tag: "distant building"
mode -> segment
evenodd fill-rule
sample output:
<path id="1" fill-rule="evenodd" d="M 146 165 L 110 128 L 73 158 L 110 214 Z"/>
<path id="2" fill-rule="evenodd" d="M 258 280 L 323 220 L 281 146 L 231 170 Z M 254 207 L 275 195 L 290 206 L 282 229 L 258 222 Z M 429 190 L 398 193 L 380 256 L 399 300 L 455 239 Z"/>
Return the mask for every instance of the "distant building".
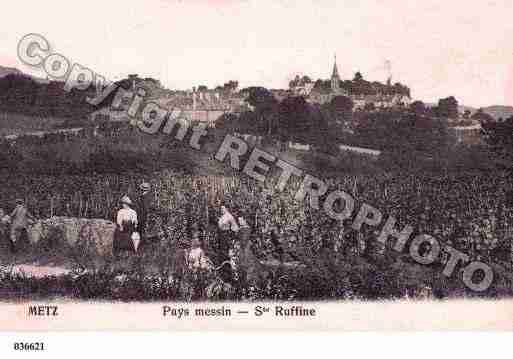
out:
<path id="1" fill-rule="evenodd" d="M 241 92 L 233 90 L 229 91 L 193 88 L 192 91 L 173 91 L 164 89 L 158 84 L 153 81 L 140 79 L 135 75 L 130 75 L 129 78 L 132 92 L 135 87 L 144 87 L 149 90 L 150 96 L 145 102 L 154 102 L 164 109 L 171 111 L 179 109 L 186 120 L 194 122 L 207 122 L 211 127 L 218 118 L 227 113 L 233 113 L 237 114 L 247 110 L 251 110 L 251 106 L 245 101 L 246 97 Z M 131 121 L 127 113 L 131 100 L 131 95 L 129 92 L 126 97 L 122 97 L 118 103 L 112 103 L 97 110 L 91 114 L 91 119 L 99 121 Z"/>
<path id="2" fill-rule="evenodd" d="M 367 105 L 372 104 L 376 108 L 386 108 L 400 106 L 402 105 L 407 106 L 411 103 L 411 99 L 408 95 L 395 91 L 388 78 L 387 82 L 387 86 L 389 90 L 386 93 L 379 90 L 374 91 L 377 93 L 371 95 L 367 94 L 351 93 L 347 90 L 341 87 L 341 81 L 335 55 L 334 63 L 329 83 L 329 88 L 321 86 L 316 87 L 314 83 L 305 83 L 298 81 L 299 77 L 296 77 L 296 81 L 292 82 L 293 86 L 291 86 L 290 91 L 294 96 L 304 96 L 307 101 L 311 103 L 317 103 L 322 104 L 330 101 L 337 96 L 346 96 L 352 99 L 354 104 L 354 109 L 363 109 Z"/>
<path id="3" fill-rule="evenodd" d="M 336 55 L 335 54 L 334 60 L 334 64 L 331 79 L 331 91 L 336 94 L 346 94 L 341 91 L 340 84 L 341 80 L 338 71 L 337 63 L 336 59 Z"/>
<path id="4" fill-rule="evenodd" d="M 482 138 L 481 133 L 482 127 L 479 122 L 475 121 L 474 123 L 469 125 L 463 126 L 449 126 L 448 129 L 450 135 L 452 136 L 456 143 L 464 145 L 477 145 L 482 143 Z"/>
<path id="5" fill-rule="evenodd" d="M 197 122 L 207 122 L 209 126 L 213 126 L 216 120 L 220 118 L 223 114 L 230 113 L 237 114 L 251 109 L 244 96 L 238 92 L 232 91 L 229 92 L 216 90 L 198 90 L 194 87 L 192 91 L 178 91 L 166 97 L 162 97 L 155 100 L 160 106 L 170 111 L 176 109 L 180 109 L 184 118 L 190 121 Z"/>

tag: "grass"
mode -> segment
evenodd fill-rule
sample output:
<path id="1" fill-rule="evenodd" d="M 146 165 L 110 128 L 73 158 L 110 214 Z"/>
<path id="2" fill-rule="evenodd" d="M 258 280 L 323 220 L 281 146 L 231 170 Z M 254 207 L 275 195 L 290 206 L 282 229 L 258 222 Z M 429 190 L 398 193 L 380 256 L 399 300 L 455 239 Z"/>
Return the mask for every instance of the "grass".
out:
<path id="1" fill-rule="evenodd" d="M 38 117 L 21 114 L 0 112 L 0 136 L 17 135 L 28 132 L 45 131 L 50 131 L 64 124 L 66 120 L 65 118 L 43 117 Z"/>
<path id="2" fill-rule="evenodd" d="M 385 257 L 380 260 L 370 261 L 362 257 L 330 252 L 299 254 L 303 267 L 299 268 L 275 267 L 253 287 L 240 280 L 235 280 L 227 287 L 214 272 L 193 272 L 184 265 L 184 252 L 188 247 L 188 242 L 178 242 L 168 238 L 150 246 L 137 255 L 126 254 L 117 259 L 111 256 L 99 257 L 83 248 L 63 245 L 62 241 L 54 239 L 48 242 L 26 247 L 21 254 L 15 257 L 4 254 L 1 258 L 3 265 L 0 270 L 0 298 L 8 301 L 57 299 L 127 301 L 172 301 L 239 300 L 245 301 L 274 300 L 284 301 L 291 300 L 374 300 L 416 298 L 457 298 L 484 297 L 488 298 L 511 297 L 513 292 L 507 284 L 497 280 L 490 292 L 481 295 L 465 289 L 458 274 L 452 278 L 445 278 L 437 266 L 426 267 L 414 263 L 404 255 L 399 263 L 395 258 Z M 70 269 L 69 274 L 36 278 L 12 271 L 9 265 L 29 261 L 66 266 Z M 207 253 L 213 254 L 208 247 Z"/>

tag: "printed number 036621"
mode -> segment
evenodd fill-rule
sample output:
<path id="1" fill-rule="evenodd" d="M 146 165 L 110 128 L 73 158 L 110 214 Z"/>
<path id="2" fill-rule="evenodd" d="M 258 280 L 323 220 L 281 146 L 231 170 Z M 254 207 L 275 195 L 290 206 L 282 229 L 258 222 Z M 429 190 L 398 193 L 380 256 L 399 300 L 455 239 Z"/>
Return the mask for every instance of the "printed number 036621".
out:
<path id="1" fill-rule="evenodd" d="M 44 345 L 45 344 L 41 342 L 31 343 L 15 342 L 14 345 L 14 350 L 17 351 L 41 351 L 45 350 Z"/>

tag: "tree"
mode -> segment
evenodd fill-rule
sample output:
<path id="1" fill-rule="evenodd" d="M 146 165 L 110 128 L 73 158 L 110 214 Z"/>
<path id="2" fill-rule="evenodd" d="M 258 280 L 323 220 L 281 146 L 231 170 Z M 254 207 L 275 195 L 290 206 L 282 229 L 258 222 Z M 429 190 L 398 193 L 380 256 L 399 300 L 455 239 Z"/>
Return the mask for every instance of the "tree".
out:
<path id="1" fill-rule="evenodd" d="M 325 80 L 319 79 L 315 81 L 314 85 L 314 89 L 320 91 L 326 91 L 331 89 L 331 81 L 329 80 Z"/>
<path id="2" fill-rule="evenodd" d="M 287 97 L 278 106 L 278 117 L 279 130 L 283 137 L 302 137 L 311 129 L 313 124 L 311 120 L 310 109 L 308 104 L 303 97 Z"/>
<path id="3" fill-rule="evenodd" d="M 231 93 L 232 92 L 236 91 L 239 85 L 238 81 L 231 80 L 229 81 L 223 85 L 223 90 L 224 90 Z"/>
<path id="4" fill-rule="evenodd" d="M 254 111 L 257 118 L 266 125 L 268 135 L 271 134 L 275 126 L 274 121 L 276 113 L 277 105 L 278 105 L 277 101 L 271 92 L 265 88 L 261 87 L 252 87 L 245 89 L 249 93 L 246 101 L 254 107 Z"/>
<path id="5" fill-rule="evenodd" d="M 215 121 L 215 128 L 218 129 L 222 129 L 228 131 L 232 131 L 237 121 L 237 119 L 235 115 L 231 113 L 226 113 L 221 116 Z"/>
<path id="6" fill-rule="evenodd" d="M 375 113 L 368 113 L 360 120 L 356 130 L 355 136 L 357 143 L 361 145 L 379 149 L 387 150 L 398 154 L 410 156 L 417 152 L 421 152 L 433 154 L 445 149 L 449 141 L 446 121 L 440 120 L 408 114 L 399 115 L 400 113 L 389 111 L 379 111 Z"/>
<path id="7" fill-rule="evenodd" d="M 458 101 L 452 96 L 445 98 L 439 100 L 438 104 L 437 113 L 439 117 L 448 118 L 454 118 L 452 119 L 458 118 Z"/>
<path id="8" fill-rule="evenodd" d="M 289 82 L 289 88 L 293 88 L 299 86 L 304 86 L 312 82 L 311 78 L 309 76 L 305 75 L 301 77 L 298 75 L 296 75 L 294 79 Z"/>
<path id="9" fill-rule="evenodd" d="M 416 115 L 422 115 L 426 114 L 426 108 L 425 104 L 421 101 L 414 101 L 414 102 L 410 104 L 410 111 L 414 113 Z"/>
<path id="10" fill-rule="evenodd" d="M 300 85 L 300 83 L 301 79 L 300 79 L 299 75 L 296 75 L 294 79 L 289 82 L 289 88 L 291 88 L 291 89 Z"/>
<path id="11" fill-rule="evenodd" d="M 350 120 L 352 116 L 352 112 L 354 105 L 353 101 L 349 97 L 343 96 L 336 96 L 331 100 L 327 106 L 327 109 L 332 117 L 337 121 L 345 121 Z"/>
<path id="12" fill-rule="evenodd" d="M 363 76 L 360 72 L 356 72 L 354 76 L 354 77 L 353 81 L 356 82 L 358 82 L 363 80 Z"/>
<path id="13" fill-rule="evenodd" d="M 376 107 L 374 103 L 372 102 L 367 102 L 369 103 L 365 103 L 364 107 L 364 111 L 369 112 L 371 112 L 376 110 Z"/>
<path id="14" fill-rule="evenodd" d="M 261 121 L 260 120 L 254 111 L 245 111 L 240 114 L 238 120 L 232 122 L 233 125 L 228 129 L 235 131 L 246 134 L 261 135 L 265 134 L 266 128 L 265 129 L 266 124 Z"/>
<path id="15" fill-rule="evenodd" d="M 301 83 L 304 84 L 308 84 L 312 82 L 311 78 L 309 76 L 305 75 L 301 78 Z"/>
<path id="16" fill-rule="evenodd" d="M 482 122 L 482 132 L 485 142 L 489 145 L 491 150 L 497 154 L 499 159 L 503 161 L 503 164 L 511 170 L 513 169 L 513 116 L 504 121 L 492 121 Z"/>
<path id="17" fill-rule="evenodd" d="M 248 92 L 248 97 L 247 95 L 246 101 L 251 105 L 257 109 L 262 109 L 270 107 L 273 104 L 277 102 L 273 95 L 270 91 L 263 87 L 250 87 L 243 90 Z"/>
<path id="18" fill-rule="evenodd" d="M 482 108 L 480 108 L 470 117 L 472 120 L 476 120 L 482 123 L 493 122 L 494 120 L 493 116 L 485 112 L 484 112 Z"/>
<path id="19" fill-rule="evenodd" d="M 406 86 L 400 83 L 395 83 L 393 86 L 392 91 L 393 93 L 400 94 L 410 97 L 410 89 Z"/>
<path id="20" fill-rule="evenodd" d="M 64 83 L 59 81 L 50 81 L 47 83 L 41 83 L 34 81 L 34 79 L 26 75 L 13 73 L 0 78 L 0 107 L 3 111 L 13 113 L 21 113 L 32 116 L 36 115 L 44 117 L 49 116 L 53 116 L 80 119 L 84 118 L 93 111 L 94 107 L 86 101 L 86 97 L 93 97 L 95 89 L 91 85 L 87 90 L 83 91 L 74 88 L 71 92 L 64 91 Z"/>
<path id="21" fill-rule="evenodd" d="M 145 82 L 150 82 L 154 84 L 154 86 L 159 87 L 159 88 L 162 87 L 161 82 L 159 80 L 149 77 L 145 78 L 144 79 Z"/>

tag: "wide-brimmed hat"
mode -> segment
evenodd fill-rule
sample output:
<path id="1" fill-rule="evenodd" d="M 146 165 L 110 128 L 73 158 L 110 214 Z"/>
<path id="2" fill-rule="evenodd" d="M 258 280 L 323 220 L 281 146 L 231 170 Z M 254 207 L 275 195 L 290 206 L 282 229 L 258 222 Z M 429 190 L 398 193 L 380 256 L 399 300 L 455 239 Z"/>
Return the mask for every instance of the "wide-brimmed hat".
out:
<path id="1" fill-rule="evenodd" d="M 147 182 L 144 182 L 139 185 L 140 190 L 147 191 L 151 189 L 151 185 Z"/>
<path id="2" fill-rule="evenodd" d="M 132 205 L 133 203 L 129 197 L 125 195 L 121 199 L 121 203 L 123 204 Z"/>

